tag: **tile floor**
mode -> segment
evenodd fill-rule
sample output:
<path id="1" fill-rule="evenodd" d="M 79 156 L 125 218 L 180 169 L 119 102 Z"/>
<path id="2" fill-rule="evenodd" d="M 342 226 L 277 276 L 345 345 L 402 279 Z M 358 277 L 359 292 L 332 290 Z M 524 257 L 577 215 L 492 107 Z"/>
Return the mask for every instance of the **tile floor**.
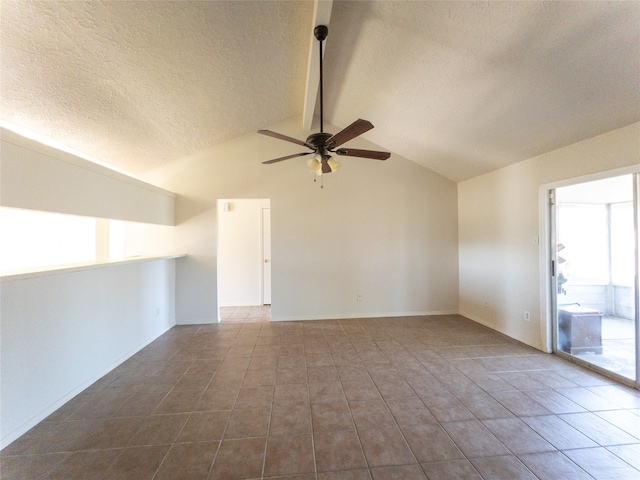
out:
<path id="1" fill-rule="evenodd" d="M 271 305 L 261 305 L 259 306 L 220 307 L 220 313 L 221 323 L 258 323 L 269 322 L 271 318 Z"/>
<path id="2" fill-rule="evenodd" d="M 2 479 L 226 479 L 286 478 L 299 480 L 362 479 L 640 479 L 640 393 L 553 356 L 543 354 L 460 316 L 301 322 L 274 322 L 238 323 L 175 327 L 80 394 L 0 453 Z"/>
<path id="3" fill-rule="evenodd" d="M 602 354 L 588 353 L 583 353 L 575 355 L 580 359 L 618 374 L 631 380 L 635 380 L 635 365 L 636 361 L 635 354 L 635 326 L 633 320 L 618 318 L 617 317 L 605 316 L 602 320 Z"/>

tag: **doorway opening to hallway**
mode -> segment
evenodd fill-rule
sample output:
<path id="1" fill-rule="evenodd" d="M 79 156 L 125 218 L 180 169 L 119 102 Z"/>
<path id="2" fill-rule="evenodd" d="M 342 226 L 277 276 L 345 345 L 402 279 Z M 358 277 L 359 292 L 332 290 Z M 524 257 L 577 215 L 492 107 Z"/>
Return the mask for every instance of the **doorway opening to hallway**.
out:
<path id="1" fill-rule="evenodd" d="M 219 199 L 217 207 L 218 221 L 218 247 L 217 264 L 219 321 L 239 323 L 252 323 L 269 321 L 271 316 L 271 208 L 269 199 Z"/>

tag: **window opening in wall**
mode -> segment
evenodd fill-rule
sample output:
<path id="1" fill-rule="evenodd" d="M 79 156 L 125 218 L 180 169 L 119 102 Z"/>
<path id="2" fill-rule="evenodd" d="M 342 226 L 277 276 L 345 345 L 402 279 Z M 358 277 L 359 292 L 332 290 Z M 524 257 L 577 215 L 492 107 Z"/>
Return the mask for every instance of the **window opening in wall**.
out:
<path id="1" fill-rule="evenodd" d="M 20 209 L 0 207 L 0 270 L 6 271 L 53 265 L 93 261 L 96 257 L 96 218 Z"/>
<path id="2" fill-rule="evenodd" d="M 124 245 L 124 221 L 110 220 L 109 223 L 109 260 L 115 260 L 125 258 Z"/>
<path id="3" fill-rule="evenodd" d="M 40 268 L 82 263 L 115 261 L 138 256 L 163 255 L 172 250 L 173 242 L 173 226 L 161 225 L 38 211 L 5 207 L 0 207 L 0 269 L 5 275 Z"/>

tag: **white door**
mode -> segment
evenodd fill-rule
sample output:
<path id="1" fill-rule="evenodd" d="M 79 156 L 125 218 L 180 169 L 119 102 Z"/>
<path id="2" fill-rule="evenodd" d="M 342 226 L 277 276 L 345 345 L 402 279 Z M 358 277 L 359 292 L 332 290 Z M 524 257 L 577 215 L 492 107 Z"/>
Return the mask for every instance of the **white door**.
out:
<path id="1" fill-rule="evenodd" d="M 262 236 L 263 270 L 263 290 L 263 305 L 271 305 L 271 233 L 270 212 L 270 208 L 264 207 L 262 209 Z"/>

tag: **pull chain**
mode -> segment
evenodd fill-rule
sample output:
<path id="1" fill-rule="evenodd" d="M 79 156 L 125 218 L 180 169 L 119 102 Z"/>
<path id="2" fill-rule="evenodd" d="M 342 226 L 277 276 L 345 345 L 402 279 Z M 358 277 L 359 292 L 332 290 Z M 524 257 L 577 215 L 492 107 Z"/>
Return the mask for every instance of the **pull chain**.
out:
<path id="1" fill-rule="evenodd" d="M 323 189 L 324 189 L 324 174 L 322 175 L 320 175 L 321 180 L 321 184 L 320 188 Z M 313 178 L 313 182 L 316 183 L 317 181 L 317 175 L 314 174 Z"/>

